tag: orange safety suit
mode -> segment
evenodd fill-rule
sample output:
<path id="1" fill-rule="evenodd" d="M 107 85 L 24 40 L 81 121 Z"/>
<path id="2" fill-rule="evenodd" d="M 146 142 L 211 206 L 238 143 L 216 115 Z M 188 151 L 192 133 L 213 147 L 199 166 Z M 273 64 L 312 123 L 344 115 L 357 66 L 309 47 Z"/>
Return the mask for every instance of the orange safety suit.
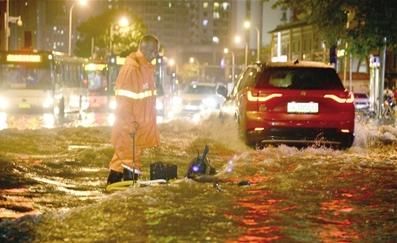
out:
<path id="1" fill-rule="evenodd" d="M 140 170 L 141 166 L 140 156 L 143 148 L 151 147 L 159 145 L 159 133 L 156 122 L 156 88 L 154 80 L 154 66 L 148 62 L 140 51 L 129 55 L 120 71 L 116 81 L 115 92 L 117 107 L 115 113 L 116 119 L 113 127 L 111 140 L 115 150 L 115 152 L 109 166 L 112 171 L 123 172 L 123 164 L 136 169 Z M 131 136 L 131 132 L 135 132 L 135 161 L 133 161 L 133 140 Z"/>

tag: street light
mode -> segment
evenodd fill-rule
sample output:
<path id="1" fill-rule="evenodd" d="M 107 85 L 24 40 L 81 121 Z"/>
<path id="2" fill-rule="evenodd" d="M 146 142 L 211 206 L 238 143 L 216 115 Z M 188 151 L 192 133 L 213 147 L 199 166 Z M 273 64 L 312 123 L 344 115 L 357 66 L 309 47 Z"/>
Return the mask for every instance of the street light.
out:
<path id="1" fill-rule="evenodd" d="M 109 48 L 111 52 L 112 55 L 113 53 L 113 30 L 115 25 L 117 25 L 121 28 L 126 27 L 130 25 L 129 19 L 125 16 L 121 16 L 123 17 L 120 17 L 117 24 L 112 23 L 110 27 L 110 33 Z"/>
<path id="2" fill-rule="evenodd" d="M 257 38 L 257 62 L 260 62 L 260 32 L 259 30 L 255 25 L 254 29 L 255 27 Z M 250 29 L 251 27 L 251 22 L 247 20 L 245 21 L 244 22 L 244 28 L 246 29 Z"/>
<path id="3" fill-rule="evenodd" d="M 69 12 L 69 28 L 68 45 L 68 55 L 71 56 L 71 52 L 72 34 L 72 25 L 73 9 L 76 3 L 76 1 L 75 0 L 71 6 Z M 78 1 L 77 2 L 82 6 L 83 6 L 87 5 L 87 1 L 89 0 L 80 0 Z"/>
<path id="4" fill-rule="evenodd" d="M 224 54 L 228 54 L 230 51 L 232 58 L 232 82 L 234 85 L 235 77 L 235 56 L 234 52 L 229 50 L 228 48 L 224 48 Z"/>
<path id="5" fill-rule="evenodd" d="M 118 23 L 120 26 L 121 27 L 125 27 L 129 25 L 129 19 L 125 16 L 121 16 L 118 22 Z"/>

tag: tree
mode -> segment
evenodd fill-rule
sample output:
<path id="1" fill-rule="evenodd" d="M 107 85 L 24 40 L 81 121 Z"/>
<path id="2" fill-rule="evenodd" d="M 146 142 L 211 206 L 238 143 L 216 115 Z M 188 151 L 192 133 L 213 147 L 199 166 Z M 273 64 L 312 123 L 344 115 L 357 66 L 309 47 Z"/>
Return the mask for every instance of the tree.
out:
<path id="1" fill-rule="evenodd" d="M 366 56 L 372 51 L 383 47 L 384 43 L 384 39 L 386 36 L 388 46 L 397 46 L 397 26 L 396 17 L 392 15 L 397 13 L 397 1 L 383 0 L 302 0 L 298 1 L 294 0 L 277 0 L 273 7 L 278 7 L 289 8 L 293 10 L 295 19 L 303 20 L 313 25 L 329 46 L 335 44 L 338 40 L 349 43 L 349 50 L 354 54 L 362 57 Z"/>
<path id="2" fill-rule="evenodd" d="M 77 29 L 80 33 L 80 38 L 76 44 L 76 55 L 84 57 L 91 57 L 91 50 L 92 40 L 94 40 L 95 50 L 95 55 L 99 58 L 105 58 L 110 52 L 110 31 L 112 27 L 113 38 L 112 39 L 113 53 L 117 55 L 125 56 L 129 53 L 137 49 L 139 39 L 146 33 L 146 28 L 142 21 L 138 17 L 126 14 L 119 10 L 109 10 L 97 16 L 91 17 L 86 21 L 80 24 Z M 118 27 L 117 22 L 121 15 L 128 18 L 130 23 L 129 27 Z"/>
<path id="3" fill-rule="evenodd" d="M 196 63 L 189 63 L 183 64 L 183 65 L 179 71 L 179 76 L 180 76 L 182 80 L 180 81 L 184 84 L 196 80 L 196 81 L 200 79 L 200 66 L 199 64 L 195 62 Z"/>

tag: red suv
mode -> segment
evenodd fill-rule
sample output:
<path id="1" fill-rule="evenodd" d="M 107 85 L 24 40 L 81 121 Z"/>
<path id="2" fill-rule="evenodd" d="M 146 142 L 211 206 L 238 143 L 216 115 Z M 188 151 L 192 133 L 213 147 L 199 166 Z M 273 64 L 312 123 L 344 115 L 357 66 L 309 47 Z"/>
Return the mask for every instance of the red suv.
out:
<path id="1" fill-rule="evenodd" d="M 354 120 L 355 112 L 353 95 L 346 90 L 334 69 L 330 66 L 321 63 L 311 62 L 297 62 L 291 63 L 274 63 L 249 66 L 240 77 L 232 91 L 229 101 L 233 103 L 240 133 L 244 138 L 247 144 L 253 145 L 278 144 L 301 145 L 305 146 L 310 144 L 327 145 L 340 148 L 347 148 L 352 145 L 354 138 Z"/>

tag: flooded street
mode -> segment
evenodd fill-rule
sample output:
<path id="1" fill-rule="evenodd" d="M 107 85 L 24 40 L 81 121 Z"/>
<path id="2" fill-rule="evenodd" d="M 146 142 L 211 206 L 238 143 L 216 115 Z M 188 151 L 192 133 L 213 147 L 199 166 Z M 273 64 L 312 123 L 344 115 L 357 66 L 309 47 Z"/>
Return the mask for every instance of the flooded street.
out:
<path id="1" fill-rule="evenodd" d="M 256 151 L 245 146 L 235 134 L 235 123 L 214 118 L 199 124 L 191 124 L 185 121 L 177 121 L 161 124 L 161 147 L 145 151 L 143 157 L 144 177 L 149 178 L 149 164 L 158 160 L 178 165 L 178 179 L 165 185 L 141 187 L 133 186 L 121 191 L 109 194 L 104 192 L 108 163 L 114 151 L 109 143 L 110 127 L 40 129 L 36 130 L 4 130 L 0 132 L 0 242 L 268 242 L 272 241 L 291 242 L 397 242 L 397 131 L 394 125 L 380 126 L 376 124 L 356 124 L 356 140 L 353 147 L 345 151 L 311 147 L 303 149 L 285 146 L 269 147 Z M 210 149 L 208 156 L 222 181 L 218 188 L 211 183 L 200 183 L 184 178 L 189 162 L 201 152 L 207 143 Z"/>

